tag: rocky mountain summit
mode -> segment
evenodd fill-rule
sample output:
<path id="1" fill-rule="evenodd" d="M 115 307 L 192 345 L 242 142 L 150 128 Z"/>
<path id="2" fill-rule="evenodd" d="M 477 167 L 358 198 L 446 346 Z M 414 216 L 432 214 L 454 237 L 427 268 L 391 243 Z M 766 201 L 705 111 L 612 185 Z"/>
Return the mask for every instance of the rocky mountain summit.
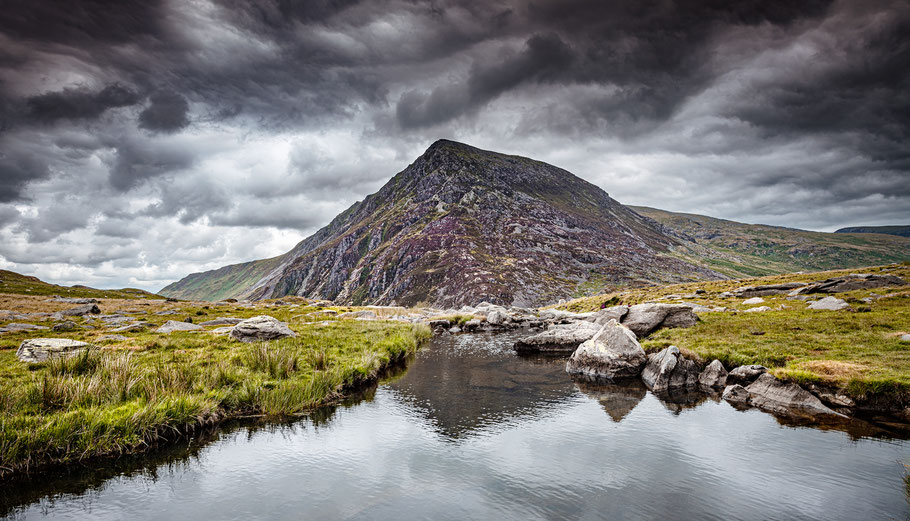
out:
<path id="1" fill-rule="evenodd" d="M 191 275 L 163 289 L 160 294 L 179 298 L 212 300 L 232 297 L 252 300 L 294 295 L 356 305 L 364 303 L 453 307 L 485 301 L 503 305 L 534 306 L 610 286 L 676 282 L 722 278 L 718 272 L 677 259 L 669 254 L 680 241 L 664 232 L 660 225 L 610 198 L 603 190 L 562 169 L 526 158 L 486 151 L 453 141 L 440 140 L 378 191 L 344 211 L 329 224 L 282 256 Z"/>

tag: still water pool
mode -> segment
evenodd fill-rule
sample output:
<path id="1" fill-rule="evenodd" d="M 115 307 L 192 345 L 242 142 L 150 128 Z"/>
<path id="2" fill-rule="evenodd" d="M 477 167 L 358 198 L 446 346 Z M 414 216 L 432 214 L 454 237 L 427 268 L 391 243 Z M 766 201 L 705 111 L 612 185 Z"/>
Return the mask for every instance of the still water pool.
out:
<path id="1" fill-rule="evenodd" d="M 153 454 L 0 484 L 0 517 L 79 519 L 584 519 L 817 520 L 908 519 L 910 512 L 903 476 L 910 461 L 910 446 L 898 436 L 855 422 L 838 430 L 786 425 L 757 410 L 739 411 L 715 398 L 692 395 L 660 399 L 639 384 L 597 385 L 573 382 L 564 372 L 565 359 L 517 357 L 511 350 L 514 335 L 444 336 L 423 349 L 404 372 L 348 404 L 323 410 L 293 423 L 229 425 L 203 440 L 191 440 Z"/>

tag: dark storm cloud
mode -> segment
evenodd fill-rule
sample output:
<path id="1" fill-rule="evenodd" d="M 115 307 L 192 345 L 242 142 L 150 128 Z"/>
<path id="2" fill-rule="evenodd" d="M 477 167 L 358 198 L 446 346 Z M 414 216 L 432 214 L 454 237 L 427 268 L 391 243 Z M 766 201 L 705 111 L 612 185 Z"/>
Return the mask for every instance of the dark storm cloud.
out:
<path id="1" fill-rule="evenodd" d="M 39 158 L 32 155 L 27 151 L 12 150 L 8 152 L 0 152 L 0 202 L 12 202 L 20 199 L 23 187 L 29 182 L 47 177 L 49 173 L 47 166 Z"/>
<path id="2" fill-rule="evenodd" d="M 173 132 L 186 127 L 189 123 L 188 115 L 189 105 L 186 99 L 178 93 L 167 90 L 154 92 L 150 97 L 150 105 L 139 115 L 139 126 L 145 129 L 154 131 Z"/>
<path id="3" fill-rule="evenodd" d="M 71 88 L 28 98 L 26 104 L 28 109 L 27 116 L 30 120 L 41 123 L 51 123 L 58 120 L 94 119 L 110 108 L 121 107 L 132 105 L 139 101 L 139 96 L 133 91 L 120 84 L 112 84 L 96 92 L 83 89 Z"/>

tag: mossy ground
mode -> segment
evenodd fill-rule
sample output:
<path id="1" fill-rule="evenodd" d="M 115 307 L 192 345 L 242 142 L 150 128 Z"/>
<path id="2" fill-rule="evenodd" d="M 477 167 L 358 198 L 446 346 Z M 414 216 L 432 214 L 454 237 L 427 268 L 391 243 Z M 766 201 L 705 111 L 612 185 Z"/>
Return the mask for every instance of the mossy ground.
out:
<path id="1" fill-rule="evenodd" d="M 601 304 L 634 304 L 650 301 L 695 303 L 707 306 L 724 306 L 732 311 L 700 314 L 701 321 L 693 328 L 660 330 L 641 342 L 646 351 L 656 350 L 672 344 L 697 355 L 704 361 L 719 359 L 728 367 L 756 363 L 772 368 L 775 375 L 802 383 L 822 383 L 839 388 L 855 398 L 883 395 L 905 402 L 910 401 L 910 344 L 900 341 L 900 335 L 910 332 L 910 287 L 904 286 L 840 293 L 836 297 L 846 300 L 851 308 L 839 311 L 810 310 L 806 302 L 788 299 L 783 295 L 765 297 L 762 304 L 744 305 L 742 298 L 719 296 L 724 292 L 743 286 L 789 282 L 808 282 L 851 273 L 883 273 L 896 275 L 910 282 L 910 265 L 905 264 L 873 268 L 775 276 L 731 281 L 718 281 L 645 288 L 574 300 L 558 307 L 575 311 L 597 310 Z M 759 306 L 770 306 L 772 311 L 749 313 L 744 311 Z M 682 295 L 682 299 L 661 300 L 669 295 Z M 861 300 L 870 296 L 875 298 L 868 303 Z M 704 290 L 703 294 L 691 295 L 697 290 Z M 812 295 L 813 300 L 826 295 Z"/>
<path id="2" fill-rule="evenodd" d="M 356 308 L 324 308 L 306 304 L 305 300 L 292 298 L 279 305 L 267 301 L 252 307 L 237 304 L 181 303 L 105 300 L 99 304 L 104 314 L 127 309 L 135 319 L 160 324 L 169 319 L 203 321 L 218 317 L 244 318 L 265 313 L 288 323 L 299 336 L 266 343 L 245 344 L 204 331 L 156 334 L 151 327 L 143 332 L 120 333 L 128 338 L 120 341 L 100 340 L 113 331 L 99 323 L 75 319 L 82 327 L 98 327 L 67 333 L 44 331 L 0 335 L 0 475 L 51 463 L 67 463 L 94 456 L 138 452 L 158 442 L 228 418 L 249 415 L 283 416 L 300 412 L 340 399 L 345 391 L 375 379 L 379 371 L 410 354 L 431 334 L 428 327 L 397 322 L 337 319 L 324 310 L 342 312 Z M 14 353 L 22 340 L 37 337 L 65 337 L 88 341 L 98 348 L 65 360 L 29 365 L 18 361 Z M 34 311 L 44 302 L 29 296 L 2 295 L 6 307 L 19 312 Z M 157 315 L 156 310 L 179 309 L 179 315 Z M 51 326 L 54 322 L 26 321 Z"/>

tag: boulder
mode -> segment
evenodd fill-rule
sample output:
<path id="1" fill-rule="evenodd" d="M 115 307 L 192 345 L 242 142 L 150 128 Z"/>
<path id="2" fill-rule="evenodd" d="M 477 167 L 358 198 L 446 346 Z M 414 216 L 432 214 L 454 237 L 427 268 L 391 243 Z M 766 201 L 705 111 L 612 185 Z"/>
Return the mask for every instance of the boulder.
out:
<path id="1" fill-rule="evenodd" d="M 797 282 L 790 282 L 792 283 L 787 283 L 764 285 L 744 287 L 736 290 L 736 294 L 744 298 L 760 297 L 787 293 L 798 288 L 807 286 L 807 283 Z"/>
<path id="2" fill-rule="evenodd" d="M 798 414 L 821 415 L 838 415 L 834 411 L 824 405 L 818 398 L 795 383 L 782 381 L 768 373 L 764 373 L 754 382 L 745 388 L 749 395 L 749 403 L 754 406 L 770 412 L 786 415 Z"/>
<path id="3" fill-rule="evenodd" d="M 59 312 L 64 316 L 80 316 L 88 314 L 100 314 L 101 312 L 99 307 L 95 304 L 89 303 L 72 308 Z"/>
<path id="4" fill-rule="evenodd" d="M 735 384 L 726 386 L 721 397 L 732 404 L 739 405 L 748 405 L 750 396 L 748 391 L 741 385 Z"/>
<path id="5" fill-rule="evenodd" d="M 647 357 L 637 340 L 635 334 L 628 328 L 615 321 L 611 321 L 606 324 L 590 339 L 582 343 L 572 355 L 566 365 L 566 371 L 570 374 L 611 380 L 615 379 L 636 377 L 640 375 L 642 368 L 647 361 Z"/>
<path id="6" fill-rule="evenodd" d="M 702 371 L 698 378 L 698 386 L 704 389 L 715 389 L 724 388 L 726 384 L 728 373 L 721 362 L 715 359 Z"/>
<path id="7" fill-rule="evenodd" d="M 235 325 L 230 333 L 233 338 L 243 342 L 266 341 L 289 337 L 297 337 L 296 333 L 291 330 L 286 324 L 268 315 L 260 315 L 242 321 Z"/>
<path id="8" fill-rule="evenodd" d="M 580 344 L 592 338 L 603 327 L 591 322 L 583 321 L 562 325 L 553 325 L 543 332 L 518 340 L 513 347 L 519 352 L 571 352 L 577 349 Z"/>
<path id="9" fill-rule="evenodd" d="M 813 302 L 809 303 L 808 308 L 815 310 L 826 310 L 835 311 L 844 309 L 848 307 L 848 305 L 844 300 L 829 296 Z"/>
<path id="10" fill-rule="evenodd" d="M 25 340 L 21 343 L 16 355 L 19 360 L 24 362 L 31 363 L 42 362 L 54 357 L 70 355 L 92 346 L 88 343 L 70 339 L 60 338 L 36 338 Z"/>
<path id="11" fill-rule="evenodd" d="M 169 334 L 176 331 L 194 331 L 203 329 L 202 326 L 186 322 L 169 320 L 154 331 L 157 333 Z"/>
<path id="12" fill-rule="evenodd" d="M 462 330 L 461 328 L 457 326 L 454 326 L 450 328 L 449 327 L 448 332 L 451 334 L 457 334 L 462 332 Z"/>
<path id="13" fill-rule="evenodd" d="M 752 297 L 754 298 L 749 298 L 743 301 L 742 304 L 745 305 L 751 305 L 760 304 L 764 302 L 764 299 L 760 297 Z"/>
<path id="14" fill-rule="evenodd" d="M 482 321 L 478 319 L 471 319 L 463 324 L 463 329 L 467 332 L 471 332 L 476 331 L 482 326 Z"/>
<path id="15" fill-rule="evenodd" d="M 654 393 L 674 389 L 693 388 L 697 386 L 699 371 L 696 363 L 683 357 L 676 346 L 670 346 L 657 353 L 651 354 L 641 375 L 642 380 Z"/>
<path id="16" fill-rule="evenodd" d="M 79 327 L 73 322 L 68 320 L 55 325 L 52 328 L 53 331 L 64 332 L 75 331 Z"/>
<path id="17" fill-rule="evenodd" d="M 766 373 L 768 369 L 766 367 L 759 365 L 744 365 L 733 369 L 727 374 L 726 384 L 741 384 L 745 385 L 751 383 L 762 374 Z"/>
<path id="18" fill-rule="evenodd" d="M 593 315 L 585 320 L 587 320 L 602 326 L 611 320 L 615 320 L 618 322 L 622 322 L 623 317 L 629 312 L 629 306 L 623 305 L 618 305 L 602 309 L 592 314 Z"/>
<path id="19" fill-rule="evenodd" d="M 758 307 L 750 308 L 743 311 L 746 312 L 750 313 L 763 312 L 770 311 L 773 309 L 767 306 L 760 306 Z"/>
<path id="20" fill-rule="evenodd" d="M 494 326 L 504 326 L 511 323 L 511 319 L 507 314 L 502 311 L 498 310 L 492 310 L 487 315 L 487 323 Z"/>
<path id="21" fill-rule="evenodd" d="M 137 322 L 135 323 L 129 324 L 114 328 L 110 331 L 117 333 L 124 332 L 141 332 L 150 327 L 155 325 L 150 323 L 144 322 Z"/>
<path id="22" fill-rule="evenodd" d="M 621 322 L 639 337 L 643 337 L 660 328 L 669 327 L 693 327 L 699 319 L 690 306 L 683 304 L 639 304 L 631 306 Z"/>
<path id="23" fill-rule="evenodd" d="M 200 326 L 220 326 L 235 325 L 242 320 L 238 318 L 224 317 L 219 317 L 215 319 L 202 322 L 199 323 Z"/>

